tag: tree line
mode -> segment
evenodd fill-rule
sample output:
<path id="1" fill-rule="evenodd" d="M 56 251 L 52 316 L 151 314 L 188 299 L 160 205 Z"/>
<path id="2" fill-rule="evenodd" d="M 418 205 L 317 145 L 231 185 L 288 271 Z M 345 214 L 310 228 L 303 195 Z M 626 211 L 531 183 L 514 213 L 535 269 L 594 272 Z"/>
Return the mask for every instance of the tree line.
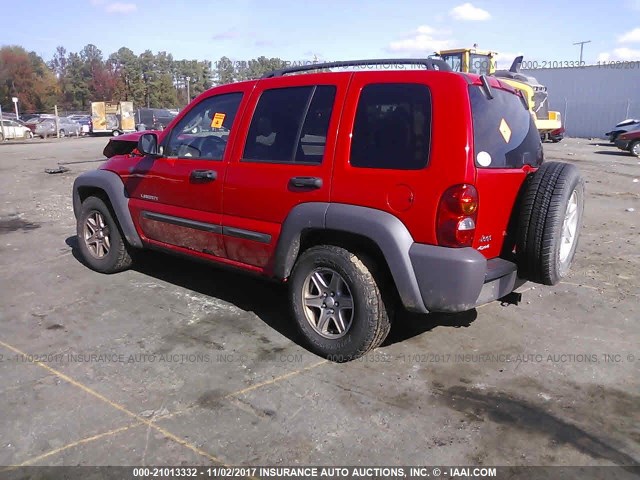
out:
<path id="1" fill-rule="evenodd" d="M 3 46 L 0 50 L 0 101 L 3 111 L 13 111 L 12 97 L 19 98 L 19 112 L 52 112 L 54 105 L 65 111 L 89 111 L 91 101 L 133 101 L 135 107 L 180 108 L 188 103 L 189 97 L 193 98 L 213 86 L 242 80 L 255 79 L 272 70 L 283 68 L 290 64 L 279 58 L 267 58 L 263 56 L 246 61 L 233 61 L 225 56 L 214 62 L 203 60 L 177 60 L 169 53 L 163 51 L 154 54 L 150 49 L 138 55 L 125 46 L 106 57 L 94 44 L 88 44 L 80 52 L 69 52 L 62 46 L 57 47 L 52 59 L 46 61 L 34 52 L 29 52 L 20 46 Z"/>

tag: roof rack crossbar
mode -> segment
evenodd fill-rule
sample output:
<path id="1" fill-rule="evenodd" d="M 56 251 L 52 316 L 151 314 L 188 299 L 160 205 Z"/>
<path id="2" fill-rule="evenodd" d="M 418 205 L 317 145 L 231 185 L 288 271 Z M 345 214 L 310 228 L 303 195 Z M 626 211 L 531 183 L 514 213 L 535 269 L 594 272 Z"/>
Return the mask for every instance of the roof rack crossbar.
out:
<path id="1" fill-rule="evenodd" d="M 413 58 L 403 59 L 379 59 L 342 61 L 319 63 L 312 63 L 308 65 L 303 65 L 276 70 L 265 74 L 260 78 L 268 78 L 279 77 L 291 73 L 302 72 L 328 68 L 335 68 L 357 66 L 380 65 L 421 65 L 425 66 L 427 70 L 433 70 L 452 71 L 451 67 L 442 60 L 429 58 L 425 59 Z"/>

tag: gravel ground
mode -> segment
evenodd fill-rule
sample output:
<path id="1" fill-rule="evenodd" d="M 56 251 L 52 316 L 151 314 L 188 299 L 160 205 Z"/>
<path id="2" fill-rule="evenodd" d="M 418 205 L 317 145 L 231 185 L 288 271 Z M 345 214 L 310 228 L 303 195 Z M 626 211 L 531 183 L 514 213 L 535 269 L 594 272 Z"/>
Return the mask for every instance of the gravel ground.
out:
<path id="1" fill-rule="evenodd" d="M 327 363 L 299 346 L 282 287 L 247 276 L 157 253 L 144 254 L 133 270 L 113 275 L 100 275 L 78 262 L 70 189 L 76 174 L 97 167 L 106 138 L 83 138 L 0 144 L 0 265 L 2 282 L 0 320 L 0 465 L 217 465 L 410 465 L 638 465 L 640 458 L 640 359 L 638 315 L 639 267 L 640 160 L 600 140 L 566 139 L 558 144 L 545 144 L 546 157 L 577 164 L 587 181 L 586 215 L 576 262 L 570 277 L 554 288 L 523 285 L 523 301 L 517 306 L 494 303 L 458 316 L 400 314 L 385 345 L 360 360 L 345 364 Z M 48 174 L 43 171 L 62 162 L 74 162 L 66 173 Z"/>

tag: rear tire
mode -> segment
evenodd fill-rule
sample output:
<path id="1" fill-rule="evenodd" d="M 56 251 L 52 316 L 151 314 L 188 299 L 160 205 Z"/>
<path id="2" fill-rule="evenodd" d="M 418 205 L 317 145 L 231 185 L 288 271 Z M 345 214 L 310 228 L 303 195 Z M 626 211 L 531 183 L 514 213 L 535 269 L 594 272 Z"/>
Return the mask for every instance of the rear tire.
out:
<path id="1" fill-rule="evenodd" d="M 77 232 L 79 248 L 85 262 L 93 269 L 102 273 L 115 273 L 129 268 L 132 263 L 129 247 L 124 238 L 109 208 L 102 199 L 95 197 L 89 197 L 82 203 L 80 213 L 77 220 Z"/>
<path id="2" fill-rule="evenodd" d="M 528 178 L 524 186 L 517 243 L 517 260 L 520 277 L 540 284 L 555 285 L 566 276 L 573 261 L 582 224 L 584 205 L 584 181 L 576 167 L 567 163 L 549 162 L 543 164 L 535 173 Z"/>
<path id="3" fill-rule="evenodd" d="M 635 141 L 635 142 L 631 144 L 629 151 L 634 155 L 640 157 L 640 141 Z"/>
<path id="4" fill-rule="evenodd" d="M 370 261 L 343 248 L 330 245 L 310 247 L 300 255 L 294 267 L 290 280 L 290 297 L 294 317 L 309 349 L 322 356 L 336 362 L 346 362 L 360 357 L 381 344 L 390 332 L 391 318 L 390 309 L 372 273 L 373 267 Z"/>

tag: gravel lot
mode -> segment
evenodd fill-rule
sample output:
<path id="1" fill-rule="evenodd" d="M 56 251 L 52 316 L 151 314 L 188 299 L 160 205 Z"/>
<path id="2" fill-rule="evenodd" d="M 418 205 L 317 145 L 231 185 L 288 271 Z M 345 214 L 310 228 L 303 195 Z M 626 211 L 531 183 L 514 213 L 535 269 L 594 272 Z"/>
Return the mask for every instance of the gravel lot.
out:
<path id="1" fill-rule="evenodd" d="M 82 138 L 0 144 L 0 376 L 0 465 L 325 465 L 638 465 L 640 458 L 640 328 L 638 323 L 640 182 L 640 161 L 599 140 L 567 139 L 558 144 L 545 144 L 546 157 L 578 164 L 588 183 L 585 222 L 573 274 L 555 289 L 525 284 L 521 305 L 501 306 L 498 302 L 458 316 L 401 314 L 383 348 L 349 364 L 331 364 L 299 347 L 282 287 L 258 279 L 158 253 L 143 255 L 134 270 L 114 275 L 96 274 L 78 261 L 70 190 L 76 174 L 96 167 L 107 138 Z M 43 171 L 62 162 L 82 162 L 68 165 L 70 172 L 51 175 Z"/>

